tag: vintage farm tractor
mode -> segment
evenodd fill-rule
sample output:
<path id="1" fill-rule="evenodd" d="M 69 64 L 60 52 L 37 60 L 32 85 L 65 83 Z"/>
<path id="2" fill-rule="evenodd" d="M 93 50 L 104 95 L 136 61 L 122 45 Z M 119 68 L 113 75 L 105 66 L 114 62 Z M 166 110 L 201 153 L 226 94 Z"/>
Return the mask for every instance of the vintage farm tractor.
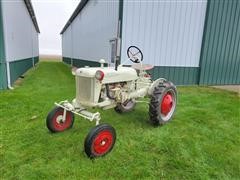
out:
<path id="1" fill-rule="evenodd" d="M 146 71 L 154 67 L 142 64 L 143 55 L 140 49 L 135 46 L 130 46 L 127 51 L 128 58 L 134 63 L 131 68 L 122 65 L 118 65 L 115 67 L 104 67 L 105 60 L 100 60 L 101 67 L 91 67 L 79 68 L 73 72 L 76 78 L 76 97 L 71 103 L 66 100 L 55 104 L 56 106 L 47 116 L 46 122 L 48 129 L 52 132 L 60 132 L 72 127 L 74 122 L 74 114 L 78 115 L 88 120 L 96 122 L 96 126 L 91 129 L 85 140 L 84 148 L 88 157 L 93 158 L 105 155 L 112 150 L 116 139 L 116 132 L 114 128 L 107 124 L 100 124 L 100 112 L 93 113 L 87 110 L 90 108 L 97 107 L 105 109 L 114 108 L 119 113 L 129 112 L 135 107 L 138 98 L 145 97 L 149 97 L 149 119 L 152 124 L 156 126 L 162 125 L 168 122 L 172 119 L 176 107 L 177 97 L 176 87 L 169 81 L 162 78 L 152 81 L 150 75 Z"/>

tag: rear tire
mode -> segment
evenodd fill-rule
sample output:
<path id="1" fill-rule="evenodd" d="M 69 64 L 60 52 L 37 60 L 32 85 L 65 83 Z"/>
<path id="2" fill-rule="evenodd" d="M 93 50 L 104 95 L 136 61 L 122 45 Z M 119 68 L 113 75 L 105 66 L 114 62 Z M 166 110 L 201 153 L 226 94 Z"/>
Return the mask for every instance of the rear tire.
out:
<path id="1" fill-rule="evenodd" d="M 150 122 L 154 125 L 156 126 L 163 125 L 170 121 L 172 118 L 174 114 L 176 108 L 177 98 L 177 92 L 176 88 L 173 84 L 173 83 L 169 81 L 166 81 L 162 83 L 159 83 L 159 85 L 155 87 L 151 96 L 151 98 L 149 106 L 149 112 Z"/>
<path id="2" fill-rule="evenodd" d="M 119 113 L 129 112 L 133 110 L 135 108 L 136 104 L 137 103 L 133 100 L 131 99 L 126 102 L 122 103 L 118 103 L 116 107 L 115 106 L 115 111 Z"/>
<path id="3" fill-rule="evenodd" d="M 89 158 L 93 158 L 100 157 L 105 155 L 111 151 L 115 143 L 116 139 L 116 134 L 115 129 L 111 126 L 107 124 L 100 124 L 91 129 L 89 133 L 85 139 L 84 148 L 85 148 L 85 152 Z"/>
<path id="4" fill-rule="evenodd" d="M 64 109 L 60 107 L 56 107 L 51 111 L 50 111 L 46 119 L 46 123 L 48 130 L 54 133 L 57 132 L 61 132 L 72 127 L 74 122 L 74 114 L 72 112 L 68 111 L 66 113 L 66 119 L 63 123 L 63 115 Z"/>

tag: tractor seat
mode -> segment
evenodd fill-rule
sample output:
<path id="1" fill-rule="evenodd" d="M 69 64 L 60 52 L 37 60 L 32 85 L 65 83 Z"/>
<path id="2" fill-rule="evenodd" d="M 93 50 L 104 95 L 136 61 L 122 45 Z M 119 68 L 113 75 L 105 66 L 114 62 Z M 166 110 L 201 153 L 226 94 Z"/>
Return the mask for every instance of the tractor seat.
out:
<path id="1" fill-rule="evenodd" d="M 132 67 L 133 68 L 137 70 L 149 70 L 153 69 L 154 66 L 149 64 L 142 64 L 142 66 L 139 62 L 138 64 L 133 64 Z"/>

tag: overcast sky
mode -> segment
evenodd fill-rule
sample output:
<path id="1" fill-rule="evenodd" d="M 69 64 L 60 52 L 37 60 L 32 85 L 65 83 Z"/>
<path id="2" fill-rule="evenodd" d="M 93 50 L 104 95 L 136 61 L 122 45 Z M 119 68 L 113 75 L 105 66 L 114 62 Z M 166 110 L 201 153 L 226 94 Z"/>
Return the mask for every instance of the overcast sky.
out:
<path id="1" fill-rule="evenodd" d="M 32 0 L 33 7 L 35 12 L 38 23 L 40 29 L 39 44 L 40 55 L 60 55 L 62 54 L 61 47 L 61 39 L 60 32 L 73 12 L 77 6 L 79 4 L 80 0 Z"/>

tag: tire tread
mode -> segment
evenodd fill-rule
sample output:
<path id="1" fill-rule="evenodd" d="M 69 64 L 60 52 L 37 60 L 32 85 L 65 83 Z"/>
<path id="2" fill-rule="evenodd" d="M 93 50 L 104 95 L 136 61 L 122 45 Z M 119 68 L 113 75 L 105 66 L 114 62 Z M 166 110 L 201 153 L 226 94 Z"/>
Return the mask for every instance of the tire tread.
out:
<path id="1" fill-rule="evenodd" d="M 158 110 L 160 102 L 159 101 L 159 97 L 163 94 L 167 87 L 168 88 L 174 88 L 176 91 L 176 87 L 173 84 L 173 83 L 169 81 L 166 81 L 162 83 L 157 84 L 159 85 L 155 87 L 152 94 L 150 98 L 151 98 L 149 105 L 149 119 L 151 124 L 155 126 L 160 126 L 166 123 L 160 119 L 159 118 L 159 112 Z"/>

